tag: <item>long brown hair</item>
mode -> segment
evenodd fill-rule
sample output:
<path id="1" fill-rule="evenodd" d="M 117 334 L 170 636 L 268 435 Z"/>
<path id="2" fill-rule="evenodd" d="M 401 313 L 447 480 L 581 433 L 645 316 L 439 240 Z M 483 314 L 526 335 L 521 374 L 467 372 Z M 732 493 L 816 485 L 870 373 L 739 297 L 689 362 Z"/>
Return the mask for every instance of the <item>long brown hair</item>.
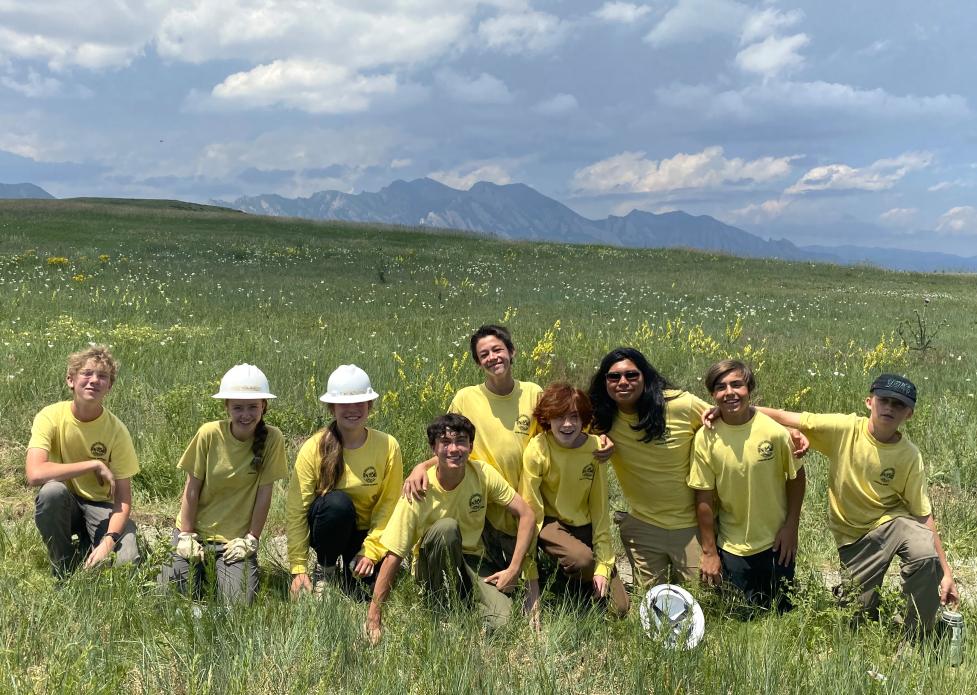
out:
<path id="1" fill-rule="evenodd" d="M 319 481 L 316 491 L 317 496 L 324 494 L 334 489 L 338 484 L 344 470 L 343 447 L 342 437 L 335 419 L 324 429 L 319 447 L 320 461 Z"/>

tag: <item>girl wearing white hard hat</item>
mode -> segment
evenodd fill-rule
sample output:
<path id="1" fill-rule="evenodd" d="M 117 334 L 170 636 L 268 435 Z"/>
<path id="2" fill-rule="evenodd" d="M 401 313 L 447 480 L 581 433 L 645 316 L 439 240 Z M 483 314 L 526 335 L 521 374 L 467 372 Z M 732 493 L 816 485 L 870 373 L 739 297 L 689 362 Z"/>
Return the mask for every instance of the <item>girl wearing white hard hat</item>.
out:
<path id="1" fill-rule="evenodd" d="M 258 587 L 258 543 L 268 515 L 274 482 L 287 476 L 287 467 L 283 435 L 278 428 L 266 424 L 263 418 L 269 400 L 274 398 L 264 373 L 254 365 L 240 364 L 230 369 L 221 380 L 220 391 L 212 396 L 223 401 L 229 418 L 204 424 L 194 436 L 178 464 L 188 474 L 173 537 L 174 551 L 171 562 L 160 574 L 161 584 L 175 583 L 184 593 L 190 583 L 196 596 L 202 595 L 205 562 L 213 555 L 218 590 L 227 600 L 252 603 Z"/>
<path id="2" fill-rule="evenodd" d="M 341 586 L 349 592 L 364 595 L 354 578 L 372 584 L 375 565 L 386 553 L 378 541 L 396 504 L 403 481 L 401 450 L 396 438 L 366 426 L 373 401 L 378 397 L 365 371 L 354 365 L 342 365 L 331 374 L 321 401 L 327 403 L 333 419 L 326 428 L 312 436 L 301 448 L 291 475 L 286 506 L 288 554 L 292 577 L 291 590 L 293 597 L 312 588 L 307 559 L 310 547 L 315 551 L 318 564 L 329 574 L 335 571 L 339 558 L 343 560 Z"/>

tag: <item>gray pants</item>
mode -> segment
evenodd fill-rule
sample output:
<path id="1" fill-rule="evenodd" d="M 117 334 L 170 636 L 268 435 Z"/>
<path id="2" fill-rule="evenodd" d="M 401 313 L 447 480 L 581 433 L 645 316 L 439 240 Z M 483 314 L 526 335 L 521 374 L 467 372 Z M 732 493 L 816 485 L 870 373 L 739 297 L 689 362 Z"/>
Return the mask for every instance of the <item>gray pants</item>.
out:
<path id="1" fill-rule="evenodd" d="M 856 541 L 838 549 L 843 568 L 856 585 L 860 593 L 858 600 L 862 608 L 871 615 L 877 613 L 879 601 L 878 590 L 895 555 L 899 557 L 903 592 L 908 603 L 904 626 L 910 633 L 920 629 L 926 633 L 934 627 L 939 607 L 939 585 L 944 575 L 936 552 L 932 531 L 914 518 L 899 517 L 877 527 Z"/>
<path id="2" fill-rule="evenodd" d="M 480 558 L 464 554 L 460 530 L 456 520 L 447 518 L 435 522 L 424 535 L 420 544 L 416 573 L 417 580 L 427 595 L 437 606 L 446 607 L 458 601 L 477 604 L 485 626 L 490 630 L 500 627 L 508 621 L 512 608 L 512 600 L 493 585 L 485 583 L 482 579 L 501 569 Z"/>
<path id="3" fill-rule="evenodd" d="M 59 481 L 49 481 L 40 488 L 36 497 L 35 523 L 48 550 L 49 558 L 55 576 L 63 577 L 76 567 L 79 562 L 96 546 L 101 542 L 108 528 L 114 505 L 109 502 L 90 502 L 77 498 L 64 483 Z M 126 524 L 121 536 L 114 549 L 116 566 L 139 561 L 135 524 L 129 519 Z M 73 534 L 78 536 L 77 545 L 73 540 Z"/>
<path id="4" fill-rule="evenodd" d="M 205 594 L 204 590 L 208 578 L 215 579 L 218 591 L 225 600 L 232 603 L 243 602 L 249 605 L 254 601 L 259 583 L 257 555 L 238 562 L 230 563 L 225 561 L 223 556 L 226 545 L 222 543 L 204 543 L 205 552 L 203 561 L 189 561 L 173 552 L 169 565 L 163 565 L 157 581 L 162 585 L 176 584 L 179 591 L 185 594 L 190 588 L 195 599 L 202 599 Z M 172 542 L 175 549 L 180 531 L 174 528 Z"/>

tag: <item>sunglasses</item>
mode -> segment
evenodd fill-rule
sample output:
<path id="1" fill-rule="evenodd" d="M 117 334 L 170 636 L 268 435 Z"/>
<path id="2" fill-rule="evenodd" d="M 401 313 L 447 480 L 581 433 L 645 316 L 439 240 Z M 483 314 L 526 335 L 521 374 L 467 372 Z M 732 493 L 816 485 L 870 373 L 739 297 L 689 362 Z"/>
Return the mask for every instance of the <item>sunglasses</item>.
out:
<path id="1" fill-rule="evenodd" d="M 636 370 L 630 370 L 623 372 L 608 372 L 605 376 L 606 381 L 612 383 L 617 383 L 623 378 L 630 382 L 637 381 L 642 375 L 640 371 Z"/>

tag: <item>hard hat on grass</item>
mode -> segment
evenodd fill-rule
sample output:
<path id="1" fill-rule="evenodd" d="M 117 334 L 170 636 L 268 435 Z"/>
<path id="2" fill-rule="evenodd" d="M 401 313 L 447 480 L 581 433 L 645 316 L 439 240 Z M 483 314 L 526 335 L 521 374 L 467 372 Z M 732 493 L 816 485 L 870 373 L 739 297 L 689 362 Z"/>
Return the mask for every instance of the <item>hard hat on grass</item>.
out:
<path id="1" fill-rule="evenodd" d="M 270 392 L 269 382 L 265 375 L 258 367 L 246 363 L 234 366 L 226 372 L 221 381 L 219 392 L 211 396 L 216 399 L 273 399 L 277 397 Z"/>
<path id="2" fill-rule="evenodd" d="M 663 584 L 651 588 L 646 594 L 640 604 L 640 617 L 642 625 L 649 637 L 661 639 L 667 647 L 674 649 L 691 649 L 698 645 L 704 635 L 705 623 L 703 611 L 698 603 L 689 592 L 678 586 L 670 584 Z"/>
<path id="3" fill-rule="evenodd" d="M 356 403 L 372 401 L 380 396 L 373 389 L 369 377 L 365 371 L 353 364 L 340 366 L 332 372 L 328 379 L 326 392 L 320 396 L 320 401 L 327 403 Z"/>

